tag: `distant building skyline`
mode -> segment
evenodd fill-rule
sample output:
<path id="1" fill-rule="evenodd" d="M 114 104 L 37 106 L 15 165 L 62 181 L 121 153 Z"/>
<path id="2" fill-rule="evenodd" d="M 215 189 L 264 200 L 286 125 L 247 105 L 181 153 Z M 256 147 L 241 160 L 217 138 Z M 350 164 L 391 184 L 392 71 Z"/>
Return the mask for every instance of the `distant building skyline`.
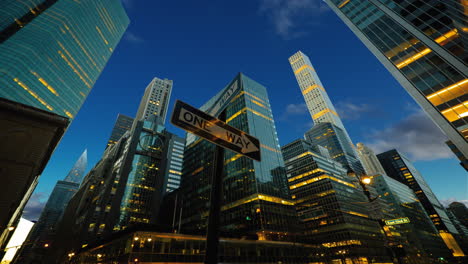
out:
<path id="1" fill-rule="evenodd" d="M 468 103 L 467 99 L 468 85 L 468 52 L 466 34 L 468 26 L 466 18 L 466 3 L 454 1 L 419 1 L 415 0 L 399 1 L 382 1 L 376 0 L 358 1 L 324 0 L 332 9 L 390 72 L 410 95 L 462 153 L 468 158 Z M 361 14 L 373 13 L 365 18 Z"/>
<path id="2" fill-rule="evenodd" d="M 80 183 L 65 181 L 58 181 L 55 186 L 45 205 L 37 222 L 32 229 L 26 240 L 26 245 L 22 247 L 17 256 L 19 263 L 36 263 L 35 261 L 41 262 L 45 256 L 43 249 L 45 244 L 52 245 L 56 234 L 56 227 L 61 219 L 65 209 L 73 195 L 76 193 L 80 185 Z"/>
<path id="3" fill-rule="evenodd" d="M 26 241 L 27 245 L 23 246 L 16 256 L 26 263 L 37 261 L 43 261 L 44 253 L 43 255 L 42 249 L 44 244 L 52 244 L 53 241 L 56 234 L 56 228 L 71 198 L 78 190 L 84 178 L 87 167 L 87 149 L 85 149 L 73 166 L 67 175 L 63 180 L 59 180 L 54 187 L 51 194 L 42 210 L 38 220 L 27 237 Z"/>
<path id="4" fill-rule="evenodd" d="M 166 120 L 173 84 L 173 80 L 164 79 L 160 79 L 156 77 L 148 84 L 145 90 L 144 94 L 142 98 L 135 118 L 136 120 L 147 119 L 154 115 L 160 117 L 164 126 Z"/>

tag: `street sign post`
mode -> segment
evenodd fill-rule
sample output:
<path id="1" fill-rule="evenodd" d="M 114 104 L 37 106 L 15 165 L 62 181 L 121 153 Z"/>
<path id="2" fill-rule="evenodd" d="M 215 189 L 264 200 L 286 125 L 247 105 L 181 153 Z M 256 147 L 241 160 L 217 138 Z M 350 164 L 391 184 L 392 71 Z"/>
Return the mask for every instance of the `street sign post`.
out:
<path id="1" fill-rule="evenodd" d="M 388 226 L 392 225 L 396 225 L 410 223 L 410 221 L 408 217 L 404 217 L 402 218 L 395 219 L 389 220 L 385 220 L 385 224 Z"/>
<path id="2" fill-rule="evenodd" d="M 261 162 L 260 143 L 258 139 L 248 134 L 225 123 L 226 113 L 223 109 L 225 105 L 238 91 L 237 79 L 215 104 L 215 106 L 208 112 L 219 117 L 216 118 L 200 110 L 178 100 L 175 105 L 171 120 L 172 124 L 209 141 L 217 145 L 214 156 L 212 175 L 212 187 L 210 195 L 210 206 L 208 219 L 207 238 L 205 257 L 205 264 L 218 264 L 219 233 L 221 205 L 223 196 L 221 192 L 223 184 L 224 162 L 224 149 L 228 149 L 249 158 Z"/>
<path id="3" fill-rule="evenodd" d="M 171 123 L 183 129 L 207 140 L 213 143 L 225 148 L 243 155 L 257 161 L 261 161 L 260 144 L 259 140 L 238 129 L 228 125 L 222 121 L 199 110 L 187 104 L 180 101 L 177 101 L 175 105 L 171 120 Z"/>

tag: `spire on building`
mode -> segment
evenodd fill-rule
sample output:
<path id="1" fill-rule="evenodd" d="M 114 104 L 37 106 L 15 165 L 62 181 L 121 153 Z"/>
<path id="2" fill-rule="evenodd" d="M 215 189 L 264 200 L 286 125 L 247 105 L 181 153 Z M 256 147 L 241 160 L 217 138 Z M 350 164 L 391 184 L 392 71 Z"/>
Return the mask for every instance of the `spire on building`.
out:
<path id="1" fill-rule="evenodd" d="M 76 183 L 80 184 L 82 181 L 84 177 L 85 171 L 87 167 L 87 149 L 85 149 L 83 153 L 82 153 L 80 157 L 74 165 L 67 176 L 64 181 Z"/>

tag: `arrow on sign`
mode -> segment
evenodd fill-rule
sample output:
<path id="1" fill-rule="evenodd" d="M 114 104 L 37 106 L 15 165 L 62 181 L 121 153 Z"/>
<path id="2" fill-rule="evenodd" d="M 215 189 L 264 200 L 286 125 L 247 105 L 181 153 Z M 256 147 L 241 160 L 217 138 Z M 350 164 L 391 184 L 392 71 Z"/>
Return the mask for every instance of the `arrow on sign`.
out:
<path id="1" fill-rule="evenodd" d="M 240 133 L 241 135 L 237 133 L 232 132 L 232 130 L 228 130 L 223 127 L 194 114 L 186 109 L 187 108 L 182 107 L 180 114 L 179 119 L 189 124 L 214 136 L 237 146 L 240 148 L 242 153 L 247 153 L 255 151 L 259 151 L 259 148 L 254 145 L 249 138 L 245 133 Z"/>
<path id="2" fill-rule="evenodd" d="M 223 147 L 243 155 L 258 161 L 260 161 L 260 145 L 259 140 L 238 129 L 228 125 L 222 121 L 203 112 L 191 106 L 180 101 L 177 101 L 175 107 L 171 120 L 174 125 Z"/>

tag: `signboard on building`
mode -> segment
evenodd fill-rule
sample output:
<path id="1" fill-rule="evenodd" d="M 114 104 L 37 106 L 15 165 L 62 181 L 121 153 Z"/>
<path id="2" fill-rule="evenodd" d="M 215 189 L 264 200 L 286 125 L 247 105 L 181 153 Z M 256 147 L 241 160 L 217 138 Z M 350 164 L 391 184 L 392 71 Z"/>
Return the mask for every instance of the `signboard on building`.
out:
<path id="1" fill-rule="evenodd" d="M 410 223 L 410 221 L 408 217 L 402 217 L 404 218 L 400 218 L 391 220 L 385 220 L 385 224 L 389 226 L 392 225 L 396 225 Z"/>

